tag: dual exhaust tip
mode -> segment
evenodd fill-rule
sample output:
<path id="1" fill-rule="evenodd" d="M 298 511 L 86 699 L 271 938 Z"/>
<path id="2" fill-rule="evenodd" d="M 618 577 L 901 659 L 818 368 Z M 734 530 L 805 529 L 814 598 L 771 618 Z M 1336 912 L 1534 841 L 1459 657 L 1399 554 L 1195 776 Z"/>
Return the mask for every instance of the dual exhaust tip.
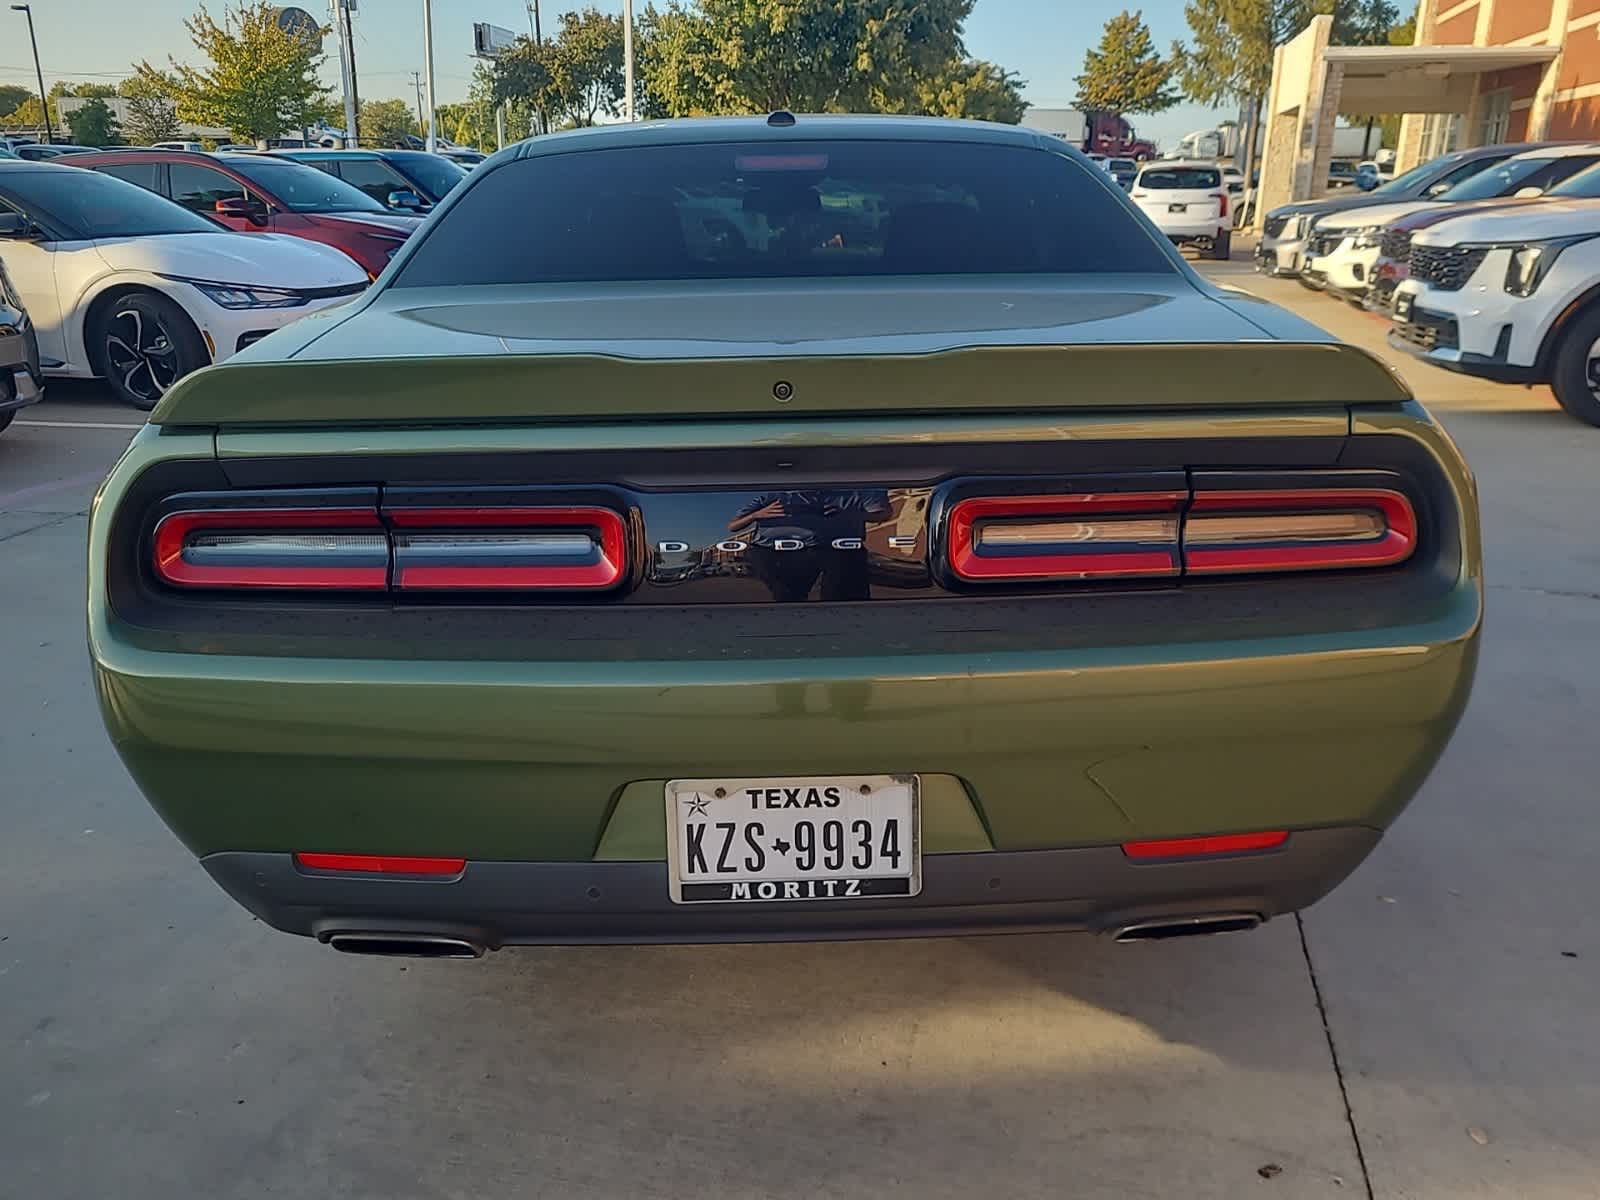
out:
<path id="1" fill-rule="evenodd" d="M 384 957 L 475 959 L 485 955 L 486 944 L 464 937 L 447 934 L 398 930 L 347 930 L 333 932 L 323 939 L 335 950 L 345 953 Z M 1226 913 L 1188 917 L 1172 917 L 1140 922 L 1118 927 L 1113 934 L 1117 943 L 1153 941 L 1250 931 L 1263 922 L 1257 913 Z"/>

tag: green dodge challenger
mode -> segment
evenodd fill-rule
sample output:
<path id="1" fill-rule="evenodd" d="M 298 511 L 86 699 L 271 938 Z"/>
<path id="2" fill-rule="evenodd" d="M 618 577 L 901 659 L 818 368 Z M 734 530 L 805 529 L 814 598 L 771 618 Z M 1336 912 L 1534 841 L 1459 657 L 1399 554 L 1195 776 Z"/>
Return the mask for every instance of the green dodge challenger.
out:
<path id="1" fill-rule="evenodd" d="M 98 694 L 113 742 L 144 794 L 222 888 L 267 923 L 353 952 L 471 957 L 508 944 L 730 941 L 1086 929 L 1135 940 L 1242 929 L 1316 901 L 1367 856 L 1440 756 L 1470 694 L 1483 600 L 1475 484 L 1451 442 L 1382 363 L 1280 310 L 1202 281 L 1104 173 L 1055 140 L 1014 128 L 923 119 L 773 116 L 619 126 L 533 140 L 495 155 L 450 195 L 361 300 L 301 321 L 170 390 L 102 487 L 92 517 L 87 621 Z"/>

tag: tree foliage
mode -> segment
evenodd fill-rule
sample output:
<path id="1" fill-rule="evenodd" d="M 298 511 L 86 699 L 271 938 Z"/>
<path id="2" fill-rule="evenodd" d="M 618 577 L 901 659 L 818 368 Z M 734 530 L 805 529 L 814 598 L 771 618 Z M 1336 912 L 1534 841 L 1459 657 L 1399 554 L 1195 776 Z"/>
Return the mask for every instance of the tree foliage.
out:
<path id="1" fill-rule="evenodd" d="M 104 98 L 95 97 L 89 99 L 84 105 L 66 114 L 66 122 L 74 142 L 81 145 L 104 146 L 115 144 L 119 139 L 118 121 Z"/>
<path id="2" fill-rule="evenodd" d="M 329 89 L 322 85 L 317 74 L 324 55 L 314 42 L 278 27 L 275 7 L 266 0 L 242 0 L 239 8 L 227 10 L 220 25 L 204 8 L 184 23 L 196 48 L 209 60 L 210 68 L 202 70 L 170 59 L 170 74 L 141 61 L 136 67 L 140 77 L 175 101 L 178 117 L 193 123 L 227 127 L 236 139 L 248 141 L 279 136 L 286 131 L 308 126 L 327 115 Z"/>
<path id="3" fill-rule="evenodd" d="M 1157 113 L 1175 106 L 1182 99 L 1175 80 L 1179 67 L 1177 62 L 1163 57 L 1155 48 L 1149 29 L 1142 20 L 1142 12 L 1124 11 L 1106 22 L 1099 48 L 1086 51 L 1082 75 L 1075 77 L 1078 86 L 1077 107 L 1087 110 L 1101 110 L 1124 114 Z"/>
<path id="4" fill-rule="evenodd" d="M 623 31 L 621 17 L 602 13 L 593 7 L 561 15 L 558 31 L 541 44 L 523 37 L 494 63 L 494 96 L 500 102 L 517 102 L 565 127 L 593 126 L 600 115 L 618 116 L 624 91 L 623 62 Z"/>
<path id="5" fill-rule="evenodd" d="M 871 111 L 967 116 L 1016 121 L 1022 115 L 1021 80 L 995 65 L 968 58 L 961 33 L 975 0 L 672 0 L 666 8 L 648 7 L 641 23 L 640 69 L 645 112 L 658 116 L 757 113 L 781 109 L 804 112 Z"/>
<path id="6" fill-rule="evenodd" d="M 419 135 L 419 130 L 415 114 L 410 104 L 402 99 L 366 100 L 361 103 L 358 122 L 363 144 L 380 147 L 404 146 L 407 135 Z"/>
<path id="7" fill-rule="evenodd" d="M 31 89 L 18 85 L 0 84 L 0 119 L 9 116 L 25 103 L 34 97 Z"/>
<path id="8" fill-rule="evenodd" d="M 161 96 L 143 93 L 127 97 L 127 117 L 123 124 L 123 135 L 131 143 L 137 145 L 149 145 L 162 141 L 179 139 L 182 132 L 172 102 Z"/>

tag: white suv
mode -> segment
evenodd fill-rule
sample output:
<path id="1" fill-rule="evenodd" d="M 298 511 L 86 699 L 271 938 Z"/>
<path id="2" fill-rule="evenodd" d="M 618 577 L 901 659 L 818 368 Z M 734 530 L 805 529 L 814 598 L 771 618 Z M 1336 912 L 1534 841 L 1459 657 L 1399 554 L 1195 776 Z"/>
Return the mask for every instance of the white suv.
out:
<path id="1" fill-rule="evenodd" d="M 1360 304 L 1371 288 L 1386 226 L 1424 209 L 1501 199 L 1538 197 L 1566 179 L 1600 162 L 1600 144 L 1575 143 L 1541 147 L 1512 157 L 1478 173 L 1435 198 L 1356 209 L 1323 217 L 1314 223 L 1301 272 L 1301 282 Z"/>
<path id="2" fill-rule="evenodd" d="M 1204 244 L 1212 259 L 1225 260 L 1230 257 L 1233 222 L 1229 197 L 1221 170 L 1215 163 L 1162 160 L 1144 164 L 1132 184 L 1131 198 L 1164 235 L 1177 244 Z"/>
<path id="3" fill-rule="evenodd" d="M 1417 232 L 1410 250 L 1409 277 L 1396 287 L 1390 343 L 1445 368 L 1493 379 L 1526 383 L 1548 382 L 1567 413 L 1600 427 L 1600 200 L 1551 201 L 1532 206 L 1471 212 Z"/>

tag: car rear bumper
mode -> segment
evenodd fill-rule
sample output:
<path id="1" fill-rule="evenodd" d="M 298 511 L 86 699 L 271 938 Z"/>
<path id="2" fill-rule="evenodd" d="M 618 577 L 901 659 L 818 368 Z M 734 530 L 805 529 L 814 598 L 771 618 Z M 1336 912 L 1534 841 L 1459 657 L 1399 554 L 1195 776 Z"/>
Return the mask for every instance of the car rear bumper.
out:
<path id="1" fill-rule="evenodd" d="M 251 913 L 282 931 L 328 940 L 340 934 L 377 933 L 453 937 L 490 949 L 513 944 L 758 942 L 1070 930 L 1109 932 L 1144 923 L 1233 915 L 1267 918 L 1304 908 L 1338 885 L 1376 845 L 1380 834 L 1369 827 L 1344 827 L 1298 831 L 1278 850 L 1211 859 L 1138 864 L 1116 846 L 1006 852 L 935 854 L 924 857 L 922 891 L 917 897 L 838 901 L 681 905 L 669 901 L 665 862 L 470 862 L 460 875 L 446 881 L 323 874 L 299 870 L 290 854 L 230 852 L 208 855 L 201 861 L 216 882 Z"/>

